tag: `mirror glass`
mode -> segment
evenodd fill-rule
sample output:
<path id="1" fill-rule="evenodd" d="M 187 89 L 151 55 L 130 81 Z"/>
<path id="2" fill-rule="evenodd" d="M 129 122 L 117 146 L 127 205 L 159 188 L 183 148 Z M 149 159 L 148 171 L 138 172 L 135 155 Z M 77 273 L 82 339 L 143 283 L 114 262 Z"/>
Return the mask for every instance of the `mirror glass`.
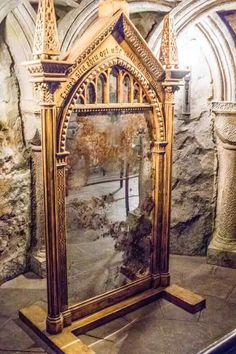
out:
<path id="1" fill-rule="evenodd" d="M 68 160 L 66 179 L 66 212 L 67 234 L 67 261 L 69 304 L 74 304 L 130 283 L 149 274 L 151 260 L 152 214 L 153 207 L 152 194 L 152 161 L 150 151 L 150 143 L 151 139 L 149 131 L 151 112 L 147 111 L 128 113 L 108 111 L 110 113 L 98 114 L 72 113 L 67 134 L 67 149 L 70 153 Z M 93 99 L 93 88 L 91 87 L 91 99 Z M 114 80 L 116 80 L 116 72 L 114 72 Z M 115 101 L 115 95 L 111 97 Z"/>

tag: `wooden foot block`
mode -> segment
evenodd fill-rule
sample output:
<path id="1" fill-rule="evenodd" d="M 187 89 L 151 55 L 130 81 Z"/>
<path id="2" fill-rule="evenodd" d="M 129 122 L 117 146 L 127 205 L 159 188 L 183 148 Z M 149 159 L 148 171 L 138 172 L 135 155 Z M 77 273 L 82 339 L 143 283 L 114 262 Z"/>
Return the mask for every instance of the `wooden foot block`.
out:
<path id="1" fill-rule="evenodd" d="M 86 345 L 78 338 L 72 333 L 72 328 L 70 327 L 65 328 L 62 333 L 55 335 L 51 335 L 46 332 L 46 317 L 47 315 L 40 302 L 20 310 L 19 315 L 20 319 L 26 324 L 49 346 L 58 354 L 96 354 L 93 350 Z"/>
<path id="2" fill-rule="evenodd" d="M 200 311 L 205 308 L 206 304 L 206 300 L 202 297 L 201 296 L 196 294 L 189 290 L 182 288 L 177 285 L 174 284 L 164 289 L 163 294 L 163 298 L 178 306 L 182 308 L 188 312 L 194 314 Z"/>

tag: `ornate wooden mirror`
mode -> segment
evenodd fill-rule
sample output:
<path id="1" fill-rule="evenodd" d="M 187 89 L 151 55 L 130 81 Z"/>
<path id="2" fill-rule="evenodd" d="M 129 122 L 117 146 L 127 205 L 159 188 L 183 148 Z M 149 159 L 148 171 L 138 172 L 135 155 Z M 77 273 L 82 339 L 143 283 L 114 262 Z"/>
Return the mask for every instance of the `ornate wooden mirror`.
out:
<path id="1" fill-rule="evenodd" d="M 46 228 L 48 301 L 46 328 L 49 333 L 59 333 L 73 321 L 81 319 L 77 326 L 78 331 L 82 332 L 166 294 L 170 280 L 169 269 L 169 238 L 173 120 L 174 92 L 186 72 L 179 70 L 174 28 L 170 17 L 165 17 L 160 61 L 154 57 L 144 40 L 129 19 L 126 2 L 122 0 L 114 1 L 105 0 L 100 2 L 98 19 L 67 54 L 60 58 L 53 1 L 40 0 L 39 6 L 34 47 L 35 60 L 27 64 L 37 90 L 42 94 L 41 101 L 45 214 Z M 34 319 L 23 309 L 20 317 L 35 327 Z"/>

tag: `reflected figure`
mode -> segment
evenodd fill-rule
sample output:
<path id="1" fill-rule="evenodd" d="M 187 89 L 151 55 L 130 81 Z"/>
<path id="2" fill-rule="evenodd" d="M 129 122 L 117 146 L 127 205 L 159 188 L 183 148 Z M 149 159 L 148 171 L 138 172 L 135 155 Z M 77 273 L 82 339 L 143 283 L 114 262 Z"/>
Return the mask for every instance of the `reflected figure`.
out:
<path id="1" fill-rule="evenodd" d="M 70 122 L 67 139 L 67 149 L 70 153 L 68 164 L 66 183 L 67 242 L 69 291 L 70 303 L 78 302 L 127 284 L 149 273 L 151 254 L 151 237 L 152 233 L 151 212 L 153 208 L 152 200 L 150 142 L 148 127 L 149 112 L 119 114 L 112 112 L 106 115 L 72 116 Z M 78 295 L 78 286 L 80 290 Z"/>

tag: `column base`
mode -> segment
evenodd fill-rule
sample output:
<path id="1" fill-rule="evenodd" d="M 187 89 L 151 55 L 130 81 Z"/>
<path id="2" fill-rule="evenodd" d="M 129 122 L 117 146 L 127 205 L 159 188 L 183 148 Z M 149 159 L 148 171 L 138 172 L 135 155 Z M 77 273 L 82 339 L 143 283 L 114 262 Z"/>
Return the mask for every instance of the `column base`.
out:
<path id="1" fill-rule="evenodd" d="M 54 318 L 47 317 L 46 324 L 46 329 L 49 334 L 57 334 L 62 332 L 63 330 L 63 319 L 62 315 L 59 317 L 54 319 Z"/>
<path id="2" fill-rule="evenodd" d="M 161 277 L 159 273 L 157 274 L 153 274 L 152 277 L 152 286 L 153 288 L 157 288 L 160 287 L 161 283 Z"/>
<path id="3" fill-rule="evenodd" d="M 161 285 L 162 287 L 166 287 L 170 285 L 170 274 L 168 273 L 161 273 Z"/>
<path id="4" fill-rule="evenodd" d="M 32 271 L 40 277 L 42 278 L 46 278 L 46 254 L 40 251 L 36 253 L 35 253 L 30 256 L 30 270 Z"/>
<path id="5" fill-rule="evenodd" d="M 227 248 L 221 247 L 217 247 L 213 242 L 209 245 L 207 255 L 207 263 L 224 267 L 235 268 L 236 270 L 236 251 L 235 247 L 232 247 L 232 249 L 229 249 L 229 245 Z"/>

